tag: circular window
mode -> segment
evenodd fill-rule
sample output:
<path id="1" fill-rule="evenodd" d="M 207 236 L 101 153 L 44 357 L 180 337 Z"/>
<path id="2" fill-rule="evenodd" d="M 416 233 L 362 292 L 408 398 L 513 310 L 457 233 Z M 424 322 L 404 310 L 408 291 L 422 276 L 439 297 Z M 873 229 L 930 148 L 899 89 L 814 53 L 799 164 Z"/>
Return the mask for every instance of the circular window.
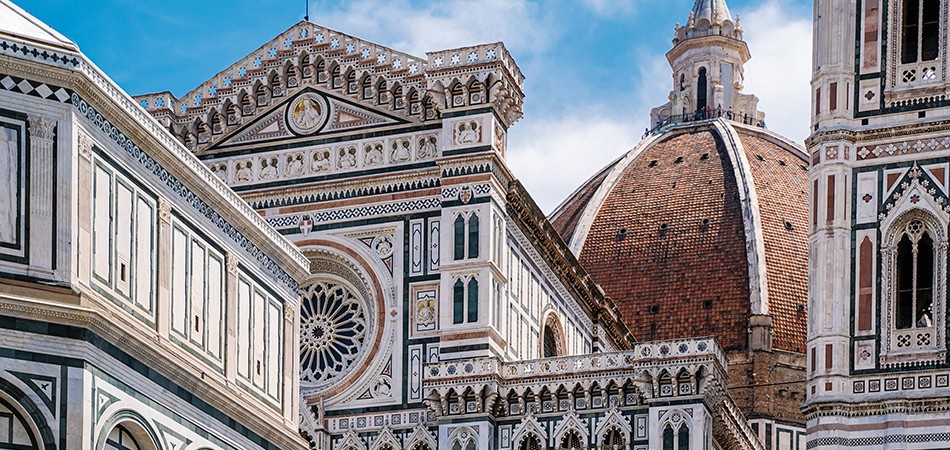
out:
<path id="1" fill-rule="evenodd" d="M 316 282 L 309 286 L 301 303 L 300 358 L 303 382 L 313 387 L 320 387 L 347 371 L 359 357 L 369 333 L 369 326 L 367 322 L 367 309 L 362 300 L 349 288 L 345 285 L 333 282 Z"/>

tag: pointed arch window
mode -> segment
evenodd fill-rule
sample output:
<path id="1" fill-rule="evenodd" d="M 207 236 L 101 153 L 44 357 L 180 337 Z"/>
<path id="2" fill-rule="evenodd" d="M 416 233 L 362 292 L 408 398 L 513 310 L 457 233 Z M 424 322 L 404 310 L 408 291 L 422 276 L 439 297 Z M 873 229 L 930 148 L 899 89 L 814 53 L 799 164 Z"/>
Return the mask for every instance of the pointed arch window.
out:
<path id="1" fill-rule="evenodd" d="M 470 277 L 467 282 L 463 279 L 457 279 L 453 285 L 453 324 L 474 323 L 478 321 L 478 280 L 474 277 Z"/>
<path id="2" fill-rule="evenodd" d="M 459 260 L 464 259 L 465 255 L 465 219 L 460 215 L 456 217 L 454 224 L 454 259 Z"/>
<path id="3" fill-rule="evenodd" d="M 681 425 L 678 431 L 675 431 L 672 424 L 666 424 L 663 431 L 662 444 L 663 450 L 689 450 L 689 430 L 687 426 Z"/>
<path id="4" fill-rule="evenodd" d="M 901 63 L 906 64 L 918 62 L 937 60 L 939 51 L 940 21 L 940 0 L 905 0 L 902 6 L 901 15 Z"/>
<path id="5" fill-rule="evenodd" d="M 468 228 L 468 258 L 477 258 L 479 251 L 479 221 L 478 216 L 473 214 L 469 219 Z"/>
<path id="6" fill-rule="evenodd" d="M 464 282 L 460 279 L 454 283 L 453 290 L 453 324 L 459 324 L 464 323 Z"/>
<path id="7" fill-rule="evenodd" d="M 896 328 L 900 329 L 915 328 L 927 328 L 932 326 L 933 318 L 933 282 L 934 244 L 932 239 L 921 221 L 915 220 L 908 224 L 906 229 L 897 245 L 896 268 L 896 285 L 897 289 L 895 313 L 896 317 Z"/>
<path id="8" fill-rule="evenodd" d="M 478 283 L 476 279 L 473 278 L 468 281 L 468 305 L 467 318 L 469 323 L 473 323 L 478 321 Z"/>
<path id="9" fill-rule="evenodd" d="M 454 221 L 454 231 L 453 254 L 455 260 L 461 260 L 466 258 L 473 259 L 479 257 L 479 238 L 480 228 L 478 215 L 472 212 L 467 218 L 462 214 L 458 215 Z"/>
<path id="10" fill-rule="evenodd" d="M 569 432 L 563 439 L 559 447 L 558 448 L 562 450 L 579 450 L 583 448 L 580 436 L 575 432 Z"/>
<path id="11" fill-rule="evenodd" d="M 902 366 L 909 363 L 916 364 L 945 361 L 946 343 L 946 296 L 947 228 L 946 218 L 942 214 L 938 217 L 923 209 L 913 207 L 884 228 L 881 243 L 881 328 L 881 341 L 880 362 L 882 367 Z"/>
<path id="12" fill-rule="evenodd" d="M 532 434 L 527 436 L 526 436 L 519 447 L 520 450 L 541 450 L 542 448 L 540 443 L 537 437 Z"/>
<path id="13" fill-rule="evenodd" d="M 626 448 L 625 440 L 620 430 L 616 428 L 612 428 L 604 435 L 599 448 L 601 450 L 618 450 Z"/>

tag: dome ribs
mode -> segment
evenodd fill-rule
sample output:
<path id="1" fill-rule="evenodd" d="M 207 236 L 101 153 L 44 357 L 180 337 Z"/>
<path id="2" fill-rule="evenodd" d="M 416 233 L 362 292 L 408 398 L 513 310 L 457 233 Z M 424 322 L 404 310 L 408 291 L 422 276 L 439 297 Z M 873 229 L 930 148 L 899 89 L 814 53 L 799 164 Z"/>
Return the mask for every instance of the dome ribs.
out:
<path id="1" fill-rule="evenodd" d="M 763 230 L 769 295 L 769 311 L 773 321 L 773 348 L 798 352 L 805 352 L 806 326 L 806 313 L 799 306 L 807 307 L 807 234 L 808 230 L 807 193 L 808 173 L 787 162 L 805 163 L 794 154 L 765 138 L 763 134 L 736 127 L 750 166 L 758 198 L 759 214 Z"/>
<path id="2" fill-rule="evenodd" d="M 674 136 L 654 144 L 626 168 L 605 200 L 591 226 L 580 257 L 581 263 L 616 302 L 629 326 L 638 331 L 637 339 L 667 339 L 714 334 L 725 349 L 743 349 L 746 345 L 746 331 L 749 306 L 748 270 L 741 270 L 746 264 L 743 225 L 735 180 L 730 163 L 722 164 L 721 152 L 709 130 Z M 627 229 L 624 239 L 617 239 L 618 229 Z"/>

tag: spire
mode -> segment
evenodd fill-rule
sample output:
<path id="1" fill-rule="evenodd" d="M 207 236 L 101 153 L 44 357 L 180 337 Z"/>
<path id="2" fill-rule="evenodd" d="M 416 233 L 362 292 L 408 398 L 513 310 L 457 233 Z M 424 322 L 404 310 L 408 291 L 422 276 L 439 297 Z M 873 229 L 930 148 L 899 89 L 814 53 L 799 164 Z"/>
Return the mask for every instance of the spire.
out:
<path id="1" fill-rule="evenodd" d="M 742 31 L 737 14 L 733 19 L 725 0 L 696 0 L 690 13 L 686 26 L 682 27 L 677 26 L 674 44 L 687 39 L 706 36 L 723 36 L 742 40 Z"/>
<path id="2" fill-rule="evenodd" d="M 732 18 L 725 0 L 696 0 L 693 8 L 691 14 L 697 24 L 704 20 L 710 24 L 717 24 L 721 26 L 725 21 L 731 21 Z"/>

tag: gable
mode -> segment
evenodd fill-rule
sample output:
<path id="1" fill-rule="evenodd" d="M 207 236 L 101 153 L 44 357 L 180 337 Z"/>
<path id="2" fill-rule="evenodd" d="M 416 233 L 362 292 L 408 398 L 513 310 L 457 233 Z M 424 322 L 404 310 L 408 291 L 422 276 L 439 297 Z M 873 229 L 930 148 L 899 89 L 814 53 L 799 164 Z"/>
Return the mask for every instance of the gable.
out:
<path id="1" fill-rule="evenodd" d="M 314 88 L 307 88 L 279 103 L 267 111 L 237 118 L 228 118 L 229 122 L 244 121 L 248 122 L 229 133 L 225 133 L 218 137 L 212 136 L 207 144 L 205 152 L 253 143 L 265 143 L 270 141 L 313 137 L 342 132 L 347 132 L 380 126 L 409 123 L 409 121 Z"/>

